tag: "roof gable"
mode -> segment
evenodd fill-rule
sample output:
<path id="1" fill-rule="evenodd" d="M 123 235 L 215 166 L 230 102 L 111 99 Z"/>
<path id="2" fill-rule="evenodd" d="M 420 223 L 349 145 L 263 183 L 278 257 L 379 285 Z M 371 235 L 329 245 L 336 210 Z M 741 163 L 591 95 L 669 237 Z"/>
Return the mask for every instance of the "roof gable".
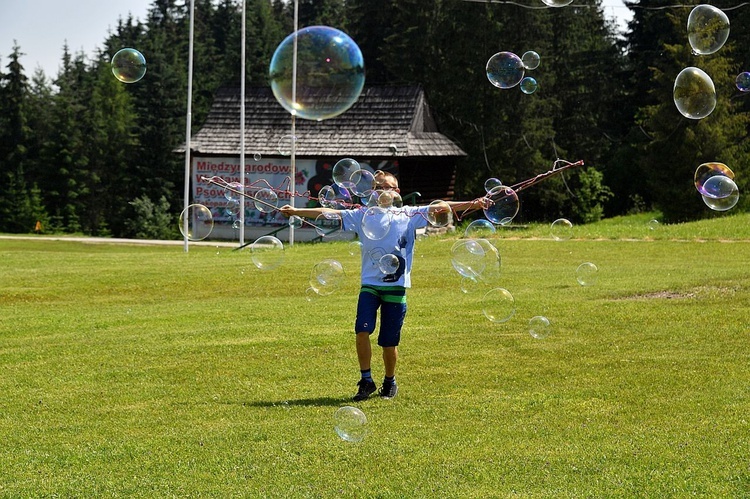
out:
<path id="1" fill-rule="evenodd" d="M 465 152 L 448 138 L 439 133 L 431 114 L 422 88 L 418 86 L 371 86 L 364 89 L 357 102 L 342 115 L 322 121 L 296 120 L 296 156 L 413 157 L 439 157 L 466 156 Z M 278 103 L 269 87 L 251 87 L 246 89 L 246 112 L 245 137 L 246 153 L 270 156 L 278 155 L 279 143 L 283 137 L 291 134 L 291 121 L 289 113 Z M 238 155 L 240 148 L 240 88 L 221 88 L 217 92 L 205 124 L 191 139 L 191 148 L 197 154 Z"/>

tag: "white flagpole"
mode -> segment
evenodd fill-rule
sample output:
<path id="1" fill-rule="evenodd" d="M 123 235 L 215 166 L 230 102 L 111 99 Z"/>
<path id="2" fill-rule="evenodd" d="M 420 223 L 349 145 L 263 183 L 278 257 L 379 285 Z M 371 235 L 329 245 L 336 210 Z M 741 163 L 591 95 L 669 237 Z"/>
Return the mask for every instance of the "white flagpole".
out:
<path id="1" fill-rule="evenodd" d="M 246 0 L 242 0 L 241 45 L 241 86 L 240 109 L 240 182 L 244 193 L 245 190 L 245 108 L 246 88 L 245 89 L 246 78 Z M 240 215 L 239 244 L 240 248 L 244 246 L 245 226 L 245 196 L 240 196 Z"/>
<path id="2" fill-rule="evenodd" d="M 290 162 L 291 188 L 292 193 L 290 205 L 295 206 L 296 178 L 296 114 L 292 114 L 291 121 L 291 158 Z M 296 107 L 296 90 L 297 68 L 297 42 L 298 20 L 298 0 L 294 1 L 294 19 L 293 30 L 294 34 L 293 43 L 293 56 L 292 79 L 292 102 Z M 294 246 L 294 225 L 289 225 L 289 242 L 290 246 Z"/>
<path id="3" fill-rule="evenodd" d="M 184 184 L 184 206 L 183 210 L 186 215 L 183 222 L 184 248 L 185 253 L 189 251 L 188 232 L 189 213 L 186 212 L 189 205 L 190 193 L 191 161 L 191 131 L 192 109 L 192 91 L 193 69 L 193 53 L 194 31 L 194 0 L 190 0 L 189 28 L 189 43 L 188 66 L 187 108 L 186 117 L 185 161 Z"/>

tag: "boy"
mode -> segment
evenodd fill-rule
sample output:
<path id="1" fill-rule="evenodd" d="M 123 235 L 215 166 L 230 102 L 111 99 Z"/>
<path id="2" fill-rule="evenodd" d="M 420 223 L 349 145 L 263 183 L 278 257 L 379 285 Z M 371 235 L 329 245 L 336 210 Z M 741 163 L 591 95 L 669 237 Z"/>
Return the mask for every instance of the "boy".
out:
<path id="1" fill-rule="evenodd" d="M 323 213 L 336 213 L 341 216 L 343 229 L 356 232 L 362 244 L 361 283 L 355 325 L 355 342 L 361 378 L 357 384 L 359 389 L 352 399 L 359 402 L 366 399 L 378 389 L 371 375 L 371 352 L 370 334 L 374 333 L 378 308 L 381 322 L 377 344 L 382 347 L 385 375 L 379 394 L 383 399 L 392 399 L 398 392 L 395 375 L 401 331 L 406 313 L 406 289 L 411 286 L 410 277 L 417 229 L 427 226 L 428 206 L 416 207 L 388 208 L 389 223 L 387 233 L 380 239 L 374 240 L 367 237 L 362 231 L 362 223 L 366 208 L 339 210 L 328 208 L 295 208 L 286 204 L 278 210 L 286 217 L 297 216 L 313 219 Z M 376 191 L 399 191 L 397 178 L 392 174 L 376 170 L 374 177 Z M 464 211 L 483 208 L 489 202 L 485 197 L 466 202 L 449 202 L 450 209 Z M 378 264 L 384 255 L 395 255 L 399 266 L 385 274 Z"/>

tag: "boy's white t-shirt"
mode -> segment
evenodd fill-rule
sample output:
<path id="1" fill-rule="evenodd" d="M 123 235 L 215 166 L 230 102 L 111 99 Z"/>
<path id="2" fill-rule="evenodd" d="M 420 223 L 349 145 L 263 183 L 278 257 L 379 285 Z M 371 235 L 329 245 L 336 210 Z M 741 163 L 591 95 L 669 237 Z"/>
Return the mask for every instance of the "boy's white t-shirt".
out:
<path id="1" fill-rule="evenodd" d="M 375 286 L 401 286 L 408 289 L 411 285 L 410 274 L 412 267 L 417 228 L 425 227 L 428 223 L 427 215 L 428 207 L 415 207 L 405 206 L 401 208 L 388 208 L 386 216 L 390 217 L 389 229 L 383 238 L 375 240 L 371 239 L 363 232 L 362 223 L 367 207 L 341 211 L 342 222 L 344 230 L 356 232 L 362 245 L 361 252 L 361 284 Z M 382 257 L 388 254 L 393 254 L 398 258 L 399 264 L 398 269 L 393 274 L 386 274 L 382 272 L 379 265 Z"/>

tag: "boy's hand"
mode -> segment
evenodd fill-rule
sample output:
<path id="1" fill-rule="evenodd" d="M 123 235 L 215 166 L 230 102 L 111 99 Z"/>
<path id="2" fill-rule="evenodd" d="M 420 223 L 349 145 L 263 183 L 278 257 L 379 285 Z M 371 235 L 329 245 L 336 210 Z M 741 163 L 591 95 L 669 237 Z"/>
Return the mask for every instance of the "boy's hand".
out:
<path id="1" fill-rule="evenodd" d="M 288 204 L 279 208 L 278 210 L 281 214 L 287 218 L 296 214 L 296 208 Z"/>

